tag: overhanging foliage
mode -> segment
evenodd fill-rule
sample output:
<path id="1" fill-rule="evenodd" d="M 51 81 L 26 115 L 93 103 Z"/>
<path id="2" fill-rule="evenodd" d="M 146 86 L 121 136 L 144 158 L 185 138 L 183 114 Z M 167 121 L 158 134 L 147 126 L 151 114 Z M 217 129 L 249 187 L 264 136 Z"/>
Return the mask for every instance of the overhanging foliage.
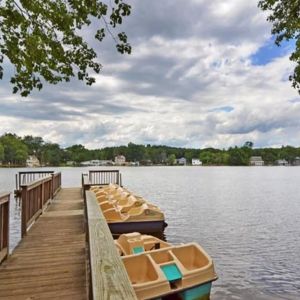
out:
<path id="1" fill-rule="evenodd" d="M 123 18 L 130 15 L 131 6 L 120 0 L 111 1 L 109 5 L 97 0 L 7 0 L 0 2 L 0 80 L 3 76 L 5 59 L 8 59 L 15 68 L 11 81 L 14 93 L 20 92 L 21 96 L 26 96 L 34 89 L 41 89 L 44 81 L 53 84 L 63 81 L 67 82 L 75 76 L 89 85 L 95 83 L 95 78 L 90 75 L 90 71 L 98 73 L 101 69 L 101 65 L 97 59 L 96 51 L 86 42 L 81 33 L 82 29 L 91 25 L 96 26 L 94 36 L 100 43 L 106 35 L 110 34 L 116 43 L 117 50 L 121 53 L 131 53 L 131 47 L 124 32 L 120 32 L 115 37 L 110 30 L 123 23 Z"/>
<path id="2" fill-rule="evenodd" d="M 276 36 L 275 42 L 278 46 L 285 40 L 287 41 L 295 39 L 296 43 L 296 47 L 290 56 L 290 60 L 296 63 L 296 68 L 295 66 L 294 72 L 289 78 L 292 82 L 292 86 L 297 89 L 300 94 L 300 0 L 260 0 L 258 5 L 262 10 L 267 11 L 271 11 L 267 19 L 269 21 L 273 24 L 272 30 L 272 34 Z"/>

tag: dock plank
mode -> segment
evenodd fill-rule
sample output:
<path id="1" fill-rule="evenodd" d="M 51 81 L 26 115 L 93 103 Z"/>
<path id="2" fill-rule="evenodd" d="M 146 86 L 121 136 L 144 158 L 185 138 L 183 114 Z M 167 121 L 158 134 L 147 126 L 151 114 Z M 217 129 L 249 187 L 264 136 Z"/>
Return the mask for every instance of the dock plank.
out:
<path id="1" fill-rule="evenodd" d="M 53 202 L 40 218 L 35 223 L 24 238 L 16 248 L 12 255 L 0 266 L 0 299 L 14 300 L 53 299 L 87 299 L 86 272 L 86 258 L 83 205 L 83 201 L 80 188 L 70 188 L 66 189 L 61 189 Z"/>

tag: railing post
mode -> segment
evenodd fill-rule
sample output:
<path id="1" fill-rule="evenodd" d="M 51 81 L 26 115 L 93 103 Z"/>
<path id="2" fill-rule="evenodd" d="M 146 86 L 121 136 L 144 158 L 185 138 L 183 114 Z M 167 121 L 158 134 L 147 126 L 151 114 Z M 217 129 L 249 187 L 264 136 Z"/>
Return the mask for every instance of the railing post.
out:
<path id="1" fill-rule="evenodd" d="M 51 176 L 52 176 L 51 185 L 51 199 L 55 198 L 54 197 L 54 191 L 55 193 L 54 189 L 55 187 L 54 180 L 55 180 L 54 173 L 52 173 Z"/>
<path id="2" fill-rule="evenodd" d="M 122 182 L 122 175 L 123 174 L 119 173 L 119 180 L 118 185 L 122 187 L 123 187 Z"/>
<path id="3" fill-rule="evenodd" d="M 6 259 L 9 253 L 9 222 L 10 202 L 10 194 L 8 193 L 6 194 L 1 194 L 0 197 L 0 264 Z"/>
<path id="4" fill-rule="evenodd" d="M 27 186 L 23 186 L 25 187 L 21 187 L 21 198 L 22 204 L 21 221 L 21 235 L 22 239 L 25 235 L 27 230 Z"/>
<path id="5" fill-rule="evenodd" d="M 39 208 L 43 211 L 44 204 L 45 190 L 45 184 L 43 179 L 41 186 L 40 187 L 41 194 L 40 192 L 40 204 Z"/>
<path id="6" fill-rule="evenodd" d="M 18 174 L 15 175 L 16 185 L 16 191 L 20 190 L 19 189 L 18 175 Z"/>

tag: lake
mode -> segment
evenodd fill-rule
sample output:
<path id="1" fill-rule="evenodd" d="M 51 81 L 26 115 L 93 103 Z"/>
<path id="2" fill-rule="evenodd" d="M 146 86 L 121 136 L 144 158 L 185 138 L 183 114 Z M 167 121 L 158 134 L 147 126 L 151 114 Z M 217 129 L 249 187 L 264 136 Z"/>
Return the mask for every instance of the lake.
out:
<path id="1" fill-rule="evenodd" d="M 133 192 L 142 196 L 161 207 L 165 213 L 168 226 L 165 231 L 166 239 L 172 243 L 178 243 L 196 241 L 203 247 L 213 259 L 219 279 L 213 284 L 212 300 L 227 299 L 259 299 L 263 300 L 276 299 L 300 299 L 300 167 L 120 167 L 124 186 Z M 81 180 L 81 173 L 94 168 L 48 168 L 52 170 L 58 170 L 62 172 L 63 187 L 80 186 Z M 11 203 L 11 246 L 15 247 L 20 237 L 20 209 L 12 196 Z M 0 169 L 0 191 L 13 191 L 15 183 L 14 176 L 17 172 L 25 169 Z"/>

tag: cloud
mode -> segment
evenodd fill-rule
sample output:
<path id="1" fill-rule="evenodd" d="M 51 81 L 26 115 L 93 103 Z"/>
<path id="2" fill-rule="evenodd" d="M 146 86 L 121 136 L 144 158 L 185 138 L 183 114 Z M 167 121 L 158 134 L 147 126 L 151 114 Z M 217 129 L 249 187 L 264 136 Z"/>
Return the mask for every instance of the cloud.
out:
<path id="1" fill-rule="evenodd" d="M 254 58 L 263 50 L 265 56 L 269 56 L 266 47 L 270 40 L 270 25 L 265 21 L 266 15 L 257 8 L 256 2 L 240 0 L 149 1 L 131 0 L 132 14 L 125 22 L 122 30 L 126 31 L 133 46 L 133 53 L 129 56 L 122 56 L 115 51 L 113 40 L 109 37 L 101 44 L 92 40 L 90 32 L 95 26 L 85 30 L 84 36 L 94 45 L 103 66 L 102 72 L 96 76 L 97 82 L 91 88 L 76 80 L 55 86 L 46 85 L 41 92 L 35 92 L 25 100 L 11 93 L 8 79 L 13 70 L 11 66 L 0 86 L 0 134 L 10 131 L 22 135 L 29 134 L 41 136 L 46 140 L 59 143 L 64 146 L 80 143 L 92 148 L 124 144 L 130 142 L 192 147 L 226 147 L 243 144 L 250 139 L 257 146 L 273 146 L 285 144 L 299 145 L 299 95 L 291 87 L 287 79 L 294 66 L 288 59 L 289 52 L 270 53 L 271 58 L 261 63 L 256 63 Z"/>

